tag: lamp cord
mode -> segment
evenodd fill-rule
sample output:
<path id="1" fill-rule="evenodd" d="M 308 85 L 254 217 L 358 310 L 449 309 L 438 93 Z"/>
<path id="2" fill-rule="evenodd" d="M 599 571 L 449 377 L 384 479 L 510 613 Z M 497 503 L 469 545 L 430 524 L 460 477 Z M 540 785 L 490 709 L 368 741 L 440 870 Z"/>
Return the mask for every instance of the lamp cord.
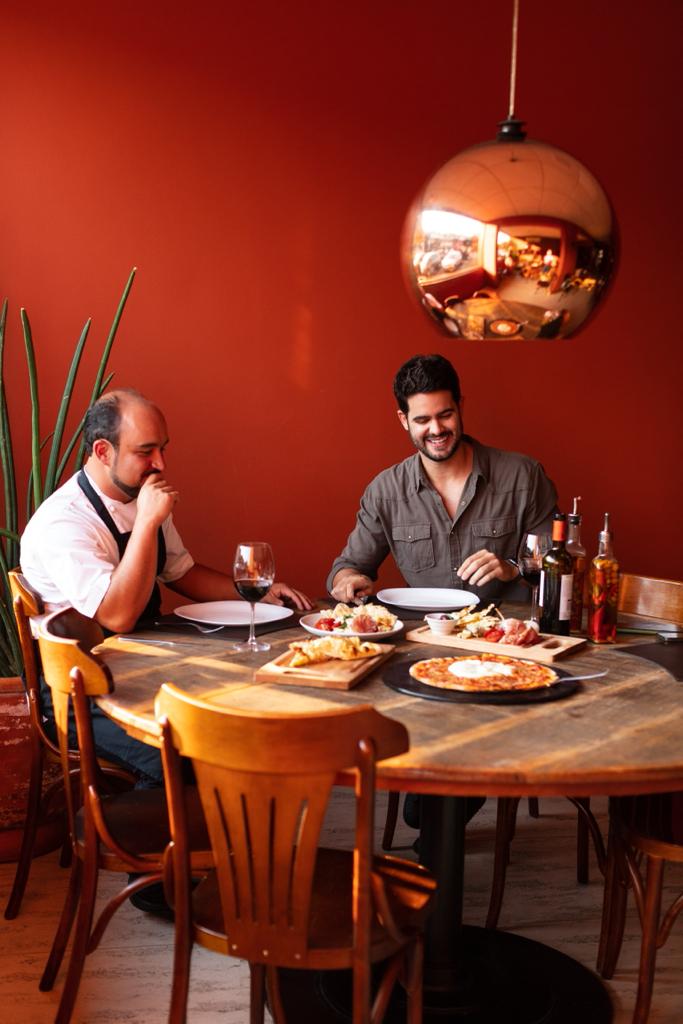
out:
<path id="1" fill-rule="evenodd" d="M 512 38 L 512 50 L 511 59 L 510 82 L 509 105 L 508 119 L 514 119 L 517 60 L 517 45 L 518 29 L 519 7 L 519 0 L 514 0 Z"/>

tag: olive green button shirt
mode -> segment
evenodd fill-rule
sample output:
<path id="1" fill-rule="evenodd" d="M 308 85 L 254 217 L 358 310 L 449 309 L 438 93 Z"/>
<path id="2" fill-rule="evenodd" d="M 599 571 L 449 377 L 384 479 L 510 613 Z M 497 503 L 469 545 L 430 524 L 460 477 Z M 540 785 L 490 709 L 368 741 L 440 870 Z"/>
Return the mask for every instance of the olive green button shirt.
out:
<path id="1" fill-rule="evenodd" d="M 335 560 L 327 581 L 328 591 L 337 572 L 349 567 L 375 580 L 380 564 L 391 553 L 407 585 L 414 587 L 441 587 L 473 590 L 485 602 L 500 598 L 510 585 L 496 579 L 480 588 L 464 582 L 457 576 L 457 570 L 466 557 L 484 548 L 504 559 L 516 559 L 521 539 L 526 532 L 550 532 L 557 499 L 556 489 L 538 462 L 526 456 L 485 446 L 466 435 L 465 439 L 473 448 L 473 464 L 455 517 L 452 521 L 440 496 L 428 481 L 418 453 L 381 473 L 370 483 L 363 496 L 355 527 L 341 555 Z"/>

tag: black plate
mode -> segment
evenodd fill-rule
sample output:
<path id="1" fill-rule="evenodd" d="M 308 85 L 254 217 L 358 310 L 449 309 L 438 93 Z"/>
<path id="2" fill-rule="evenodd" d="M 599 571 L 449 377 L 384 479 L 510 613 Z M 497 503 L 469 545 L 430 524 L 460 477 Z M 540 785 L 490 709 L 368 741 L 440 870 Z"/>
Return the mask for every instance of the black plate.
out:
<path id="1" fill-rule="evenodd" d="M 425 658 L 414 658 L 409 661 L 395 662 L 382 669 L 382 678 L 385 685 L 399 692 L 432 700 L 461 703 L 496 704 L 528 704 L 539 703 L 562 699 L 580 689 L 580 684 L 565 670 L 551 666 L 561 679 L 552 685 L 529 690 L 507 692 L 503 691 L 481 692 L 450 690 L 429 686 L 413 678 L 409 673 L 411 665 Z"/>

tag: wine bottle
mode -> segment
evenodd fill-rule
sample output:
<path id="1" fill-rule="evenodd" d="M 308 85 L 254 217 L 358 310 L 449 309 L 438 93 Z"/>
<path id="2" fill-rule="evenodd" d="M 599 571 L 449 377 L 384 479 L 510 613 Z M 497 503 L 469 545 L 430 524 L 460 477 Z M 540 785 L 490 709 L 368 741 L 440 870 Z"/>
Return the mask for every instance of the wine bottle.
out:
<path id="1" fill-rule="evenodd" d="M 539 603 L 541 607 L 540 626 L 542 632 L 568 636 L 570 629 L 572 590 L 573 582 L 572 559 L 566 548 L 567 521 L 564 513 L 556 513 L 553 518 L 552 533 L 552 546 L 543 558 L 540 584 Z"/>
<path id="2" fill-rule="evenodd" d="M 619 564 L 613 554 L 613 538 L 610 530 L 609 513 L 605 513 L 603 529 L 599 535 L 599 543 L 598 554 L 591 562 L 589 578 L 590 587 L 588 633 L 592 643 L 612 643 L 616 642 L 619 582 Z"/>
<path id="3" fill-rule="evenodd" d="M 573 565 L 573 579 L 570 626 L 571 631 L 582 629 L 583 601 L 587 551 L 581 542 L 580 534 L 582 518 L 578 511 L 578 503 L 582 499 L 574 496 L 572 513 L 568 514 L 568 534 L 566 548 L 572 559 Z"/>

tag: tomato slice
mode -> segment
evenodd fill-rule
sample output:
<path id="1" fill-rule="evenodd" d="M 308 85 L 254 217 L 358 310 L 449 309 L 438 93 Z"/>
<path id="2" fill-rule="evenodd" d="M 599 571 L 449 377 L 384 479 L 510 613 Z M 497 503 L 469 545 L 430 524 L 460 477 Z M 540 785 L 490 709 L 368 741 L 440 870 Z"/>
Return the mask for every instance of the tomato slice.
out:
<path id="1" fill-rule="evenodd" d="M 504 631 L 501 629 L 496 627 L 492 627 L 484 633 L 483 639 L 487 640 L 491 642 L 499 642 L 504 635 Z"/>

